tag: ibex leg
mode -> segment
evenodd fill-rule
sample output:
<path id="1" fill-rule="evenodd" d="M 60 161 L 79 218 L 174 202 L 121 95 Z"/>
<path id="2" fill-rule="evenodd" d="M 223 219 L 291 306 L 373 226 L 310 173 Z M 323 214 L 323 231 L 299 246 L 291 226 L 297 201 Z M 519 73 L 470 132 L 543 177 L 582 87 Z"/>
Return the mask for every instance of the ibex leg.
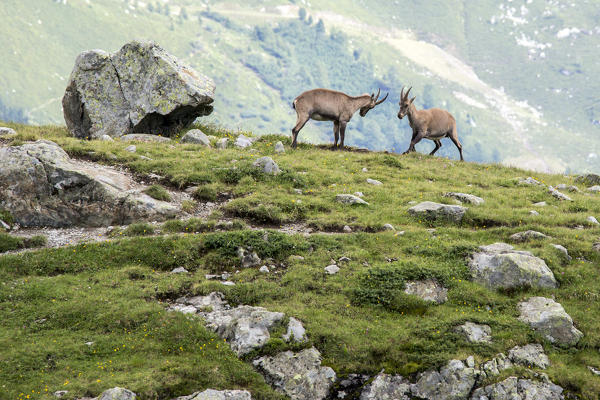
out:
<path id="1" fill-rule="evenodd" d="M 343 121 L 341 121 L 339 130 L 340 132 L 340 146 L 343 150 L 344 146 L 345 132 L 347 124 L 347 122 Z"/>
<path id="2" fill-rule="evenodd" d="M 455 144 L 459 151 L 461 161 L 464 161 L 462 150 L 462 146 L 458 138 L 457 129 L 456 130 L 456 125 L 454 125 L 452 133 L 450 134 L 450 138 L 454 144 Z"/>
<path id="3" fill-rule="evenodd" d="M 334 132 L 334 144 L 332 148 L 335 149 L 337 146 L 339 138 L 339 123 L 338 121 L 334 121 L 334 128 L 333 126 Z"/>
<path id="4" fill-rule="evenodd" d="M 292 144 L 292 148 L 296 148 L 297 146 L 297 137 L 299 132 L 304 126 L 308 120 L 310 118 L 307 116 L 302 118 L 299 114 L 298 117 L 297 122 L 295 126 L 292 130 L 292 140 L 293 138 Z"/>
<path id="5" fill-rule="evenodd" d="M 424 135 L 422 132 L 418 132 L 416 136 L 411 141 L 409 148 L 406 152 L 407 153 L 416 151 L 415 146 L 417 144 L 423 139 Z"/>
<path id="6" fill-rule="evenodd" d="M 440 140 L 434 140 L 435 146 L 435 147 L 431 153 L 430 154 L 430 155 L 434 155 L 439 149 L 441 146 L 442 148 L 442 144 Z"/>

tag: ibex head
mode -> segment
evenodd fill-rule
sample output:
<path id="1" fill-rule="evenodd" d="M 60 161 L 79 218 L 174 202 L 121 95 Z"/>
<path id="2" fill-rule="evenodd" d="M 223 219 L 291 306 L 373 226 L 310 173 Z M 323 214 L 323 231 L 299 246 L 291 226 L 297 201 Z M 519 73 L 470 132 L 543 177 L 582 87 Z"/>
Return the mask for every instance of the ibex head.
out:
<path id="1" fill-rule="evenodd" d="M 389 93 L 381 100 L 378 101 L 380 94 L 380 90 L 379 88 L 377 95 L 372 94 L 371 97 L 370 103 L 360 108 L 360 115 L 361 117 L 365 117 L 368 112 L 376 106 L 384 102 L 387 98 L 389 94 Z"/>
<path id="2" fill-rule="evenodd" d="M 400 107 L 399 113 L 398 114 L 398 118 L 401 119 L 408 114 L 410 107 L 416 98 L 416 96 L 409 100 L 408 96 L 412 87 L 408 89 L 408 90 L 405 95 L 404 92 L 404 88 L 403 86 L 401 93 L 401 98 L 399 103 Z"/>

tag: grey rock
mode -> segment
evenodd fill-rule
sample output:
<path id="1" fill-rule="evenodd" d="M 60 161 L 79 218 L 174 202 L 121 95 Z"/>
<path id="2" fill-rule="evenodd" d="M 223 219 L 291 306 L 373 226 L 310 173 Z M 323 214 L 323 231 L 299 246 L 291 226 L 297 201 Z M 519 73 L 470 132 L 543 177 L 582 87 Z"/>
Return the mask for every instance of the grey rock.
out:
<path id="1" fill-rule="evenodd" d="M 0 228 L 5 229 L 3 230 L 9 231 L 11 229 L 10 225 L 9 225 L 5 222 L 2 220 L 0 220 Z"/>
<path id="2" fill-rule="evenodd" d="M 269 268 L 265 265 L 263 265 L 263 266 L 259 268 L 259 272 L 264 273 L 268 273 L 270 272 Z"/>
<path id="3" fill-rule="evenodd" d="M 397 375 L 391 375 L 380 373 L 372 382 L 372 383 L 366 386 L 361 393 L 360 400 L 410 400 L 411 388 L 411 384 L 404 377 Z"/>
<path id="4" fill-rule="evenodd" d="M 58 398 L 62 398 L 63 397 L 67 394 L 68 394 L 68 391 L 63 390 L 61 391 L 57 391 L 53 393 L 54 396 Z"/>
<path id="5" fill-rule="evenodd" d="M 262 157 L 258 159 L 253 163 L 254 168 L 255 167 L 263 168 L 262 169 L 264 173 L 272 175 L 276 175 L 280 173 L 281 172 L 278 166 L 275 162 L 271 157 Z"/>
<path id="6" fill-rule="evenodd" d="M 367 181 L 368 184 L 374 185 L 376 186 L 383 185 L 383 183 L 377 180 L 372 179 L 368 178 Z"/>
<path id="7" fill-rule="evenodd" d="M 336 378 L 336 375 L 332 368 L 321 366 L 321 357 L 319 352 L 314 348 L 310 348 L 297 353 L 289 351 L 284 352 L 271 357 L 262 357 L 254 361 L 253 364 L 263 375 L 266 381 L 278 391 L 290 397 L 291 400 L 322 400 L 326 398 Z"/>
<path id="8" fill-rule="evenodd" d="M 343 256 L 338 259 L 338 262 L 342 263 L 346 262 L 350 262 L 352 260 L 349 257 Z"/>
<path id="9" fill-rule="evenodd" d="M 441 204 L 427 201 L 416 205 L 410 208 L 408 211 L 410 215 L 432 221 L 445 221 L 457 223 L 461 222 L 467 210 L 467 208 L 461 206 Z"/>
<path id="10" fill-rule="evenodd" d="M 142 154 L 139 158 L 143 160 L 150 161 L 154 160 L 150 158 L 143 155 Z"/>
<path id="11" fill-rule="evenodd" d="M 12 135 L 17 133 L 16 132 L 14 129 L 6 127 L 0 127 L 0 136 L 8 135 Z"/>
<path id="12" fill-rule="evenodd" d="M 592 366 L 588 366 L 588 368 L 592 374 L 597 375 L 595 376 L 600 376 L 600 369 L 598 369 Z"/>
<path id="13" fill-rule="evenodd" d="M 114 142 L 114 139 L 110 136 L 105 134 L 100 137 L 100 139 L 101 141 Z"/>
<path id="14" fill-rule="evenodd" d="M 600 225 L 600 224 L 597 219 L 593 216 L 588 216 L 590 217 L 587 217 L 586 221 L 594 225 Z"/>
<path id="15" fill-rule="evenodd" d="M 462 325 L 456 327 L 456 331 L 464 336 L 466 340 L 472 343 L 491 343 L 491 328 L 487 325 L 482 324 L 478 324 L 471 322 L 467 321 Z"/>
<path id="16" fill-rule="evenodd" d="M 395 230 L 394 226 L 388 223 L 383 226 L 383 229 L 387 231 L 393 231 Z"/>
<path id="17" fill-rule="evenodd" d="M 340 268 L 336 265 L 330 265 L 324 268 L 324 269 L 327 274 L 332 275 L 337 274 L 340 270 Z"/>
<path id="18" fill-rule="evenodd" d="M 476 389 L 471 396 L 471 400 L 563 400 L 564 398 L 562 394 L 563 390 L 561 387 L 549 382 L 538 382 L 527 379 L 519 379 L 516 377 L 510 377 L 500 382 L 482 388 Z"/>
<path id="19" fill-rule="evenodd" d="M 542 202 L 534 203 L 533 205 L 537 207 L 543 207 L 547 206 L 547 202 L 543 201 Z"/>
<path id="20" fill-rule="evenodd" d="M 336 201 L 340 202 L 340 203 L 352 205 L 357 204 L 361 204 L 368 205 L 369 203 L 356 196 L 348 194 L 338 194 L 336 197 Z"/>
<path id="21" fill-rule="evenodd" d="M 530 368 L 534 366 L 545 370 L 550 364 L 549 358 L 544 352 L 543 347 L 539 344 L 528 344 L 521 347 L 517 346 L 509 350 L 509 358 L 513 363 L 523 365 Z"/>
<path id="22" fill-rule="evenodd" d="M 176 274 L 187 273 L 190 272 L 183 267 L 177 267 L 171 271 L 171 274 Z"/>
<path id="23" fill-rule="evenodd" d="M 168 203 L 156 200 L 143 193 L 145 187 L 135 182 L 128 176 L 118 171 L 101 166 L 70 159 L 66 152 L 53 142 L 44 140 L 39 141 L 16 146 L 0 148 L 0 209 L 5 209 L 15 218 L 15 222 L 24 227 L 34 227 L 47 226 L 51 227 L 124 225 L 143 220 L 157 221 L 173 217 L 180 211 Z"/>
<path id="24" fill-rule="evenodd" d="M 438 371 L 434 370 L 424 372 L 418 375 L 417 381 L 411 388 L 411 392 L 413 396 L 430 400 L 452 400 L 467 399 L 478 378 L 478 372 L 473 368 L 469 368 L 461 360 L 452 360 Z"/>
<path id="25" fill-rule="evenodd" d="M 534 210 L 532 210 L 531 212 L 530 210 L 530 215 L 537 216 L 541 215 L 540 214 L 540 213 Z"/>
<path id="26" fill-rule="evenodd" d="M 474 281 L 487 287 L 496 289 L 501 288 L 508 289 L 529 286 L 539 288 L 556 288 L 558 285 L 553 274 L 544 261 L 528 252 L 514 250 L 512 246 L 502 243 L 497 243 L 492 245 L 479 247 L 481 251 L 472 255 L 468 264 Z"/>
<path id="27" fill-rule="evenodd" d="M 115 388 L 109 389 L 103 392 L 98 398 L 98 400 L 136 400 L 136 394 L 127 389 L 116 387 Z"/>
<path id="28" fill-rule="evenodd" d="M 208 389 L 202 392 L 197 392 L 191 395 L 187 396 L 178 397 L 172 400 L 253 400 L 249 391 L 243 390 L 227 390 L 219 391 L 211 389 Z"/>
<path id="29" fill-rule="evenodd" d="M 262 262 L 262 261 L 255 252 L 240 247 L 237 251 L 238 256 L 241 262 L 241 268 L 250 268 L 259 266 Z"/>
<path id="30" fill-rule="evenodd" d="M 251 139 L 242 134 L 240 134 L 236 139 L 236 141 L 234 143 L 235 146 L 239 148 L 246 148 L 251 146 L 253 142 L 252 141 Z"/>
<path id="31" fill-rule="evenodd" d="M 354 195 L 360 198 L 364 197 L 364 194 L 361 192 L 355 192 Z"/>
<path id="32" fill-rule="evenodd" d="M 453 192 L 449 192 L 444 194 L 444 198 L 445 197 L 453 198 L 460 201 L 464 203 L 469 203 L 475 205 L 480 205 L 484 203 L 483 199 L 474 195 L 462 193 Z"/>
<path id="33" fill-rule="evenodd" d="M 131 153 L 135 153 L 137 151 L 137 147 L 134 145 L 131 145 L 127 146 L 124 150 Z"/>
<path id="34" fill-rule="evenodd" d="M 227 147 L 228 142 L 228 138 L 225 137 L 220 139 L 216 142 L 216 145 L 217 149 L 226 149 Z"/>
<path id="35" fill-rule="evenodd" d="M 448 290 L 439 284 L 437 281 L 429 279 L 430 280 L 416 281 L 410 281 L 406 282 L 406 286 L 404 292 L 410 295 L 414 295 L 426 301 L 430 301 L 439 304 L 441 304 L 447 301 L 447 296 Z"/>
<path id="36" fill-rule="evenodd" d="M 275 144 L 274 149 L 275 153 L 284 153 L 285 151 L 285 149 L 283 143 L 280 141 L 279 141 Z"/>
<path id="37" fill-rule="evenodd" d="M 306 342 L 307 338 L 305 329 L 300 321 L 292 317 L 290 317 L 286 333 L 282 336 L 285 341 L 288 342 L 292 340 L 298 343 Z"/>
<path id="38" fill-rule="evenodd" d="M 116 53 L 110 54 L 100 50 L 86 51 L 78 56 L 62 101 L 65 120 L 68 128 L 74 136 L 82 138 L 96 138 L 106 134 L 112 137 L 141 132 L 169 136 L 188 126 L 197 118 L 211 113 L 215 86 L 213 81 L 179 62 L 176 58 L 154 43 L 133 41 L 126 44 Z"/>
<path id="39" fill-rule="evenodd" d="M 169 308 L 169 310 L 179 312 L 185 314 L 196 314 L 198 310 L 193 306 L 189 305 L 186 305 L 176 304 Z"/>
<path id="40" fill-rule="evenodd" d="M 364 173 L 368 172 L 368 169 L 365 167 L 363 167 L 362 170 L 362 172 L 366 172 Z"/>
<path id="41" fill-rule="evenodd" d="M 568 251 L 564 246 L 555 244 L 551 244 L 551 245 L 565 255 L 569 262 L 573 258 L 569 255 Z"/>
<path id="42" fill-rule="evenodd" d="M 289 260 L 294 261 L 303 261 L 306 259 L 302 256 L 298 255 L 293 255 L 289 257 Z"/>
<path id="43" fill-rule="evenodd" d="M 564 201 L 572 201 L 572 199 L 568 196 L 555 189 L 551 186 L 548 187 L 548 192 L 554 197 L 559 200 Z"/>
<path id="44" fill-rule="evenodd" d="M 343 227 L 343 231 L 346 233 L 350 233 L 352 232 L 352 228 L 350 226 L 346 225 Z"/>
<path id="45" fill-rule="evenodd" d="M 143 134 L 137 133 L 135 134 L 129 134 L 121 136 L 120 139 L 122 141 L 134 141 L 146 143 L 164 143 L 171 142 L 171 139 L 167 137 L 149 134 Z M 102 139 L 106 136 L 110 138 L 108 135 L 103 135 Z"/>
<path id="46" fill-rule="evenodd" d="M 499 375 L 503 371 L 507 369 L 513 368 L 513 365 L 509 358 L 507 358 L 502 352 L 493 359 L 483 363 L 479 366 L 482 376 L 487 377 L 491 377 Z"/>
<path id="47" fill-rule="evenodd" d="M 210 140 L 205 133 L 198 129 L 192 129 L 185 134 L 181 139 L 181 143 L 199 144 L 205 146 L 210 147 Z"/>
<path id="48" fill-rule="evenodd" d="M 470 356 L 466 358 L 465 364 L 470 368 L 474 368 L 475 366 L 475 361 L 473 356 Z"/>
<path id="49" fill-rule="evenodd" d="M 586 189 L 586 191 L 594 193 L 600 193 L 600 185 L 596 185 L 591 187 L 590 187 Z"/>
<path id="50" fill-rule="evenodd" d="M 549 298 L 539 297 L 533 297 L 525 301 L 518 304 L 518 309 L 520 313 L 519 320 L 528 324 L 536 331 L 547 339 L 552 343 L 565 346 L 574 346 L 583 337 L 583 333 L 574 327 L 572 319 L 565 311 L 562 305 Z"/>
<path id="51" fill-rule="evenodd" d="M 575 181 L 579 183 L 582 183 L 588 186 L 599 185 L 600 185 L 600 175 L 589 173 L 590 174 L 581 175 L 577 177 L 576 177 Z"/>
<path id="52" fill-rule="evenodd" d="M 227 303 L 224 299 L 224 295 L 219 292 L 213 292 L 206 296 L 198 296 L 187 299 L 178 299 L 178 302 L 193 306 L 200 312 L 207 312 L 220 311 L 228 309 Z"/>
<path id="53" fill-rule="evenodd" d="M 408 205 L 414 205 L 419 203 L 416 201 L 410 201 L 409 200 Z"/>
<path id="54" fill-rule="evenodd" d="M 535 179 L 531 177 L 527 177 L 529 178 L 519 180 L 519 184 L 524 185 L 542 186 L 546 186 L 544 184 Z"/>
<path id="55" fill-rule="evenodd" d="M 235 286 L 235 282 L 231 281 L 223 281 L 219 283 L 223 284 L 221 285 L 230 286 Z"/>
<path id="56" fill-rule="evenodd" d="M 544 239 L 548 238 L 548 236 L 542 233 L 536 231 L 530 230 L 528 230 L 528 231 L 516 233 L 510 236 L 511 241 L 518 243 L 526 242 L 530 240 Z"/>
<path id="57" fill-rule="evenodd" d="M 581 191 L 578 187 L 573 185 L 572 185 L 561 184 L 557 185 L 556 189 L 561 190 L 566 190 L 570 192 L 581 192 Z"/>

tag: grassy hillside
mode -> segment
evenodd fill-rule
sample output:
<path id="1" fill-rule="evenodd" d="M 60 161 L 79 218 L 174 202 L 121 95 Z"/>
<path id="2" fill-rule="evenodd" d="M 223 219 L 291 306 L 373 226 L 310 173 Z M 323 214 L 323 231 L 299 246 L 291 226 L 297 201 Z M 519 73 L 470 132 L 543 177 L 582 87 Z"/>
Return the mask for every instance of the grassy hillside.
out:
<path id="1" fill-rule="evenodd" d="M 546 371 L 552 380 L 582 399 L 600 396 L 600 381 L 586 367 L 600 367 L 599 304 L 600 283 L 596 278 L 600 254 L 592 250 L 599 229 L 587 221 L 588 215 L 600 216 L 598 194 L 572 193 L 573 202 L 558 202 L 541 187 L 517 185 L 518 179 L 532 173 L 495 164 L 463 163 L 439 157 L 330 150 L 305 144 L 290 152 L 288 137 L 264 135 L 249 149 L 228 148 L 219 151 L 194 145 L 138 143 L 135 155 L 124 150 L 129 143 L 76 140 L 60 127 L 11 125 L 19 134 L 3 140 L 8 146 L 41 138 L 57 141 L 71 156 L 124 167 L 141 177 L 157 173 L 163 186 L 181 189 L 200 184 L 199 199 L 234 197 L 221 203 L 207 220 L 169 221 L 159 227 L 161 234 L 150 234 L 142 225 L 118 232 L 108 241 L 0 256 L 0 349 L 0 397 L 10 399 L 50 399 L 55 390 L 69 390 L 68 399 L 97 394 L 108 387 L 123 386 L 140 394 L 141 399 L 170 398 L 206 388 L 247 388 L 258 399 L 281 399 L 244 360 L 238 360 L 226 344 L 196 321 L 165 310 L 165 303 L 184 295 L 222 291 L 229 303 L 258 305 L 302 320 L 311 342 L 323 354 L 324 362 L 342 376 L 352 373 L 376 374 L 382 369 L 409 377 L 452 359 L 473 355 L 479 363 L 520 344 L 541 342 L 552 364 Z M 466 259 L 478 246 L 507 241 L 510 235 L 530 228 L 552 237 L 515 246 L 544 259 L 561 285 L 556 290 L 491 291 L 470 281 Z M 552 297 L 561 303 L 585 336 L 574 348 L 557 348 L 518 320 L 517 302 L 534 295 Z M 431 223 L 408 216 L 409 201 L 453 202 L 442 194 L 450 190 L 482 196 L 486 203 L 469 209 L 461 225 Z M 435 278 L 449 289 L 447 303 L 434 306 L 402 292 L 407 279 Z M 279 267 L 268 275 L 251 268 L 237 272 L 236 248 L 251 245 L 262 259 L 272 258 Z M 453 330 L 467 320 L 491 325 L 493 342 L 485 344 L 470 344 Z M 250 165 L 262 155 L 272 156 L 284 172 L 274 177 L 265 176 Z M 369 205 L 349 206 L 335 202 L 336 194 L 361 191 Z M 274 353 L 289 348 L 277 333 L 263 349 L 246 357 Z M 534 176 L 549 185 L 573 184 L 573 177 L 541 174 Z M 336 276 L 325 275 L 323 268 L 343 256 L 351 258 Z M 235 287 L 205 279 L 205 274 L 231 272 Z M 220 219 L 238 219 L 233 231 L 216 231 L 213 224 Z M 570 262 L 552 244 L 564 244 L 573 258 Z M 217 137 L 234 135 L 231 131 L 204 127 Z M 277 140 L 285 142 L 287 153 L 275 154 L 273 148 Z M 192 273 L 172 276 L 169 271 L 182 265 Z M 367 185 L 366 178 L 381 180 L 382 186 Z M 502 375 L 528 373 L 519 367 Z M 385 223 L 392 223 L 396 231 L 382 231 Z M 341 233 L 344 224 L 354 229 L 352 234 Z M 540 200 L 549 203 L 544 208 L 533 207 Z M 314 231 L 309 235 L 296 233 L 309 227 Z M 529 214 L 535 208 L 541 215 Z"/>

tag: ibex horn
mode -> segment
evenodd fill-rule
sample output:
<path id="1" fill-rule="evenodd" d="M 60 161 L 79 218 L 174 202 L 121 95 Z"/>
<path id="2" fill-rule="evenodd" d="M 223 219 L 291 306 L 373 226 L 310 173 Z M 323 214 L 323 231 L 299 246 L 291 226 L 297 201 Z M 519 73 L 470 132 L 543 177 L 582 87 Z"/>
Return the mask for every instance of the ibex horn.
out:
<path id="1" fill-rule="evenodd" d="M 376 102 L 375 106 L 376 105 L 378 105 L 382 103 L 388 98 L 389 94 L 388 92 L 385 97 L 381 100 Z"/>
<path id="2" fill-rule="evenodd" d="M 408 96 L 412 88 L 411 86 L 406 93 L 405 95 L 405 99 L 408 99 Z"/>
<path id="3" fill-rule="evenodd" d="M 378 89 L 378 92 L 375 98 L 373 99 L 376 101 L 377 101 L 380 95 L 380 89 Z"/>

